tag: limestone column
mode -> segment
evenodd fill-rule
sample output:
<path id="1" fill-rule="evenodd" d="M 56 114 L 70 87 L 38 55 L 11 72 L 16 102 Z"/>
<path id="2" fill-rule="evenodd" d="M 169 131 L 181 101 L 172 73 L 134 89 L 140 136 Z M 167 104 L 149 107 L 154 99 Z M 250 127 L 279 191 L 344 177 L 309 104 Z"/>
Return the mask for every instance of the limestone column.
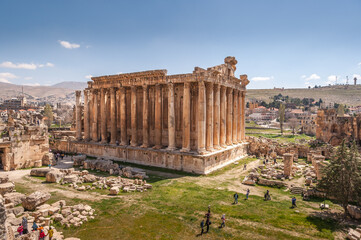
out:
<path id="1" fill-rule="evenodd" d="M 80 101 L 81 95 L 81 91 L 76 91 L 76 138 L 78 141 L 82 140 L 82 132 L 81 115 L 81 105 Z"/>
<path id="2" fill-rule="evenodd" d="M 93 119 L 92 126 L 92 140 L 95 142 L 99 141 L 98 140 L 98 90 L 94 89 L 93 92 L 93 111 L 92 115 Z"/>
<path id="3" fill-rule="evenodd" d="M 111 137 L 110 144 L 114 144 L 116 143 L 117 135 L 116 115 L 116 101 L 115 88 L 111 88 L 110 91 L 110 108 L 111 114 L 110 112 L 111 120 Z"/>
<path id="4" fill-rule="evenodd" d="M 207 107 L 206 114 L 206 127 L 207 125 L 206 134 L 206 150 L 208 151 L 212 151 L 213 149 L 213 103 L 214 105 L 213 96 L 213 83 L 207 83 L 206 88 L 206 109 Z"/>
<path id="5" fill-rule="evenodd" d="M 154 148 L 156 149 L 160 149 L 162 146 L 162 111 L 162 86 L 159 84 L 156 85 L 155 100 L 155 144 Z"/>
<path id="6" fill-rule="evenodd" d="M 169 142 L 167 150 L 173 150 L 176 148 L 175 145 L 175 115 L 174 96 L 174 85 L 173 83 L 169 83 L 168 86 L 168 139 L 169 137 L 168 142 Z"/>
<path id="7" fill-rule="evenodd" d="M 292 173 L 293 159 L 294 155 L 290 153 L 286 153 L 283 155 L 284 169 L 284 174 L 286 177 L 287 179 L 291 174 Z"/>
<path id="8" fill-rule="evenodd" d="M 90 114 L 89 101 L 89 90 L 84 90 L 84 139 L 85 141 L 89 141 L 90 139 L 90 133 L 89 118 Z"/>
<path id="9" fill-rule="evenodd" d="M 241 104 L 242 106 L 241 99 L 241 93 L 238 89 L 237 94 L 237 111 L 238 115 L 237 120 L 237 141 L 240 142 L 242 141 L 241 126 L 242 128 L 241 121 L 242 117 Z"/>
<path id="10" fill-rule="evenodd" d="M 216 149 L 220 149 L 220 86 L 219 84 L 215 84 L 214 87 L 214 112 L 213 131 L 213 147 Z"/>
<path id="11" fill-rule="evenodd" d="M 120 117 L 121 135 L 121 145 L 127 145 L 127 134 L 126 115 L 126 91 L 125 87 L 120 87 Z"/>
<path id="12" fill-rule="evenodd" d="M 143 85 L 143 132 L 143 142 L 142 146 L 143 148 L 147 148 L 149 145 L 149 132 L 148 113 L 148 85 Z"/>
<path id="13" fill-rule="evenodd" d="M 226 94 L 226 87 L 222 86 L 221 85 L 220 96 L 220 143 L 221 147 L 226 147 L 226 105 L 227 101 Z"/>
<path id="14" fill-rule="evenodd" d="M 101 114 L 101 143 L 107 143 L 107 128 L 106 121 L 107 121 L 106 114 L 107 116 L 106 107 L 106 90 L 107 89 L 103 88 L 101 90 L 101 104 L 100 108 Z"/>
<path id="15" fill-rule="evenodd" d="M 136 86 L 132 86 L 131 89 L 131 146 L 137 146 L 137 113 L 136 115 L 137 102 L 136 100 L 137 90 Z"/>
<path id="16" fill-rule="evenodd" d="M 199 81 L 198 84 L 198 132 L 197 137 L 198 135 L 198 153 L 200 154 L 204 154 L 205 150 L 205 141 L 206 121 L 206 108 L 205 104 L 206 104 L 205 84 L 203 81 Z"/>
<path id="17" fill-rule="evenodd" d="M 183 140 L 181 152 L 186 152 L 190 151 L 190 105 L 190 84 L 189 82 L 185 82 L 184 85 L 183 104 Z"/>
<path id="18" fill-rule="evenodd" d="M 226 134 L 226 144 L 228 145 L 232 145 L 232 129 L 233 111 L 233 89 L 231 88 L 227 88 L 227 117 Z"/>
<path id="19" fill-rule="evenodd" d="M 237 138 L 237 131 L 238 113 L 238 108 L 237 104 L 238 100 L 238 93 L 236 89 L 234 89 L 233 92 L 233 117 L 232 126 L 233 124 L 232 131 L 232 140 L 233 144 L 237 144 L 238 143 Z"/>
<path id="20" fill-rule="evenodd" d="M 245 104 L 246 106 L 245 99 L 245 91 L 242 91 L 241 94 L 241 138 L 243 142 L 245 139 Z"/>

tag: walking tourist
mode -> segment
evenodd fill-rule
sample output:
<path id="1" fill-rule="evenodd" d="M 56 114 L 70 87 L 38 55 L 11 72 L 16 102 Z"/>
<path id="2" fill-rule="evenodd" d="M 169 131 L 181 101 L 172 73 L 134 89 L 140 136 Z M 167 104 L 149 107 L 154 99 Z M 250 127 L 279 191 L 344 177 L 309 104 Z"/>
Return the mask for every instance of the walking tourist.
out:
<path id="1" fill-rule="evenodd" d="M 226 219 L 225 218 L 225 214 L 223 214 L 221 218 L 221 222 L 222 220 L 221 224 L 220 228 L 221 228 L 225 227 L 225 223 Z"/>
<path id="2" fill-rule="evenodd" d="M 201 230 L 200 236 L 201 235 L 203 235 L 204 231 L 204 220 L 203 218 L 200 224 Z"/>
<path id="3" fill-rule="evenodd" d="M 238 204 L 238 195 L 236 192 L 234 195 L 234 203 L 232 204 Z"/>
<path id="4" fill-rule="evenodd" d="M 24 234 L 23 233 L 23 227 L 20 223 L 18 229 L 17 227 L 17 231 L 19 234 L 20 235 Z"/>
<path id="5" fill-rule="evenodd" d="M 206 221 L 206 226 L 207 230 L 206 228 L 206 232 L 207 234 L 209 230 L 209 226 L 211 225 L 211 222 L 209 218 L 207 218 Z"/>
<path id="6" fill-rule="evenodd" d="M 36 225 L 35 219 L 32 226 L 32 231 L 36 231 L 38 228 L 37 223 Z"/>
<path id="7" fill-rule="evenodd" d="M 269 191 L 268 189 L 264 196 L 264 200 L 267 201 L 267 200 L 271 200 L 269 192 Z"/>
<path id="8" fill-rule="evenodd" d="M 45 240 L 46 235 L 45 234 L 43 230 L 44 229 L 40 229 L 39 240 Z"/>
<path id="9" fill-rule="evenodd" d="M 244 166 L 244 170 L 248 169 L 247 168 L 247 164 L 245 162 Z"/>
<path id="10" fill-rule="evenodd" d="M 47 234 L 48 237 L 49 235 L 49 240 L 52 240 L 54 232 L 53 226 L 52 228 L 50 225 L 49 230 Z"/>
<path id="11" fill-rule="evenodd" d="M 297 207 L 296 202 L 296 197 L 293 197 L 292 200 L 292 208 L 293 208 Z"/>
<path id="12" fill-rule="evenodd" d="M 28 222 L 26 217 L 23 217 L 22 220 L 23 234 L 27 234 L 28 232 Z"/>
<path id="13" fill-rule="evenodd" d="M 250 194 L 250 190 L 248 188 L 246 194 L 246 199 L 244 200 L 248 200 L 249 194 Z"/>

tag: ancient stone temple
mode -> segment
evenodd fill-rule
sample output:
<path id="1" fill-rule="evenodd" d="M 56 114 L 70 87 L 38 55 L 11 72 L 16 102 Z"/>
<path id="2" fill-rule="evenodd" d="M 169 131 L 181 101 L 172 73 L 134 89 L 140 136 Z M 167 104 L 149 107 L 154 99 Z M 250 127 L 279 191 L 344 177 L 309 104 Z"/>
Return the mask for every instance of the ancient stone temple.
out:
<path id="1" fill-rule="evenodd" d="M 193 73 L 176 75 L 167 75 L 167 70 L 156 70 L 97 77 L 93 77 L 84 91 L 84 104 L 81 103 L 81 91 L 76 92 L 76 141 L 67 145 L 68 151 L 82 153 L 93 156 L 100 156 L 118 160 L 205 174 L 246 156 L 245 131 L 245 102 L 246 86 L 249 82 L 246 75 L 241 75 L 239 79 L 234 76 L 237 62 L 234 57 L 227 57 L 224 64 L 206 69 L 195 67 Z"/>

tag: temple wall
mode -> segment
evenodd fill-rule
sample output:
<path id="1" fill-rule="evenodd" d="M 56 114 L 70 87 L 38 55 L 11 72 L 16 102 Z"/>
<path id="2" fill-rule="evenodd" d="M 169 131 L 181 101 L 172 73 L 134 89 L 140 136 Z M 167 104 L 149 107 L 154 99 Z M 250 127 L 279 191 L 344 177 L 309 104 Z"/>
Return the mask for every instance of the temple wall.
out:
<path id="1" fill-rule="evenodd" d="M 74 152 L 84 154 L 95 157 L 101 157 L 112 160 L 134 163 L 144 165 L 171 169 L 200 174 L 207 174 L 247 156 L 247 143 L 243 143 L 204 155 L 197 155 L 190 153 L 182 153 L 178 151 L 169 151 L 164 149 L 158 150 L 127 146 L 122 146 L 104 145 L 96 143 L 73 142 L 63 141 L 58 141 L 51 146 L 54 151 Z"/>

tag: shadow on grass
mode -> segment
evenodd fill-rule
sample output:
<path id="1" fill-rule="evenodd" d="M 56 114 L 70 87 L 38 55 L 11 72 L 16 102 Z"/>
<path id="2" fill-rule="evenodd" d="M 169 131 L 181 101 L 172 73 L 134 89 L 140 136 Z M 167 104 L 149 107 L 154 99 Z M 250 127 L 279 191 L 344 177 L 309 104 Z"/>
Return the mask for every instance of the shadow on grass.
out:
<path id="1" fill-rule="evenodd" d="M 346 226 L 343 226 L 339 224 L 339 220 L 341 220 L 342 216 L 338 213 L 336 213 L 328 211 L 324 211 L 320 212 L 314 212 L 310 214 L 310 215 L 306 217 L 306 220 L 316 226 L 317 230 L 321 232 L 324 232 L 329 231 L 334 232 L 346 228 Z"/>

